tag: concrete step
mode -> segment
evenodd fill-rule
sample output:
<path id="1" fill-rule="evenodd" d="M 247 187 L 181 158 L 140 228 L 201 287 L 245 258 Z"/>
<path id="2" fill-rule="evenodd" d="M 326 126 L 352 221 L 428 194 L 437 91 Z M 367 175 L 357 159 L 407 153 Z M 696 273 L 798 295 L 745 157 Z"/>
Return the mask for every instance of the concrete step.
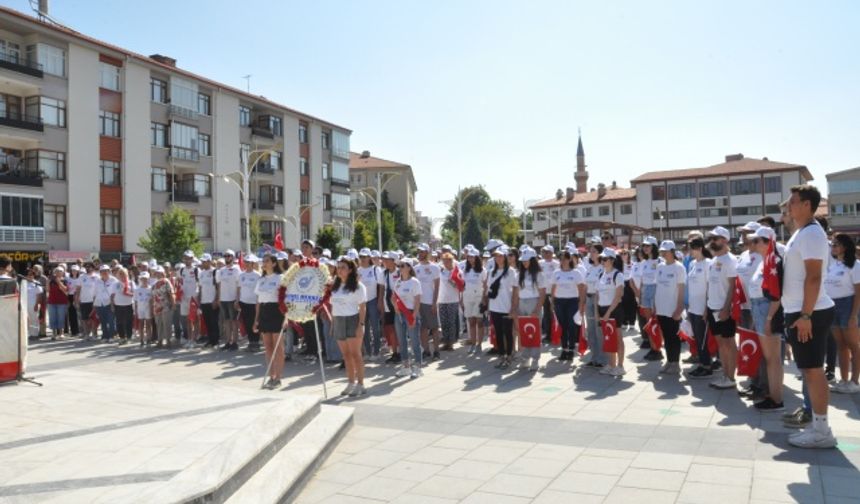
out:
<path id="1" fill-rule="evenodd" d="M 292 502 L 352 425 L 353 408 L 323 405 L 318 416 L 312 421 L 227 500 L 227 504 L 245 504 L 249 503 L 270 504 Z"/>
<path id="2" fill-rule="evenodd" d="M 248 481 L 276 455 L 302 432 L 305 427 L 318 417 L 321 410 L 320 398 L 310 396 L 291 396 L 260 408 L 259 418 L 253 423 L 254 427 L 237 433 L 214 448 L 171 479 L 149 491 L 143 492 L 129 502 L 142 504 L 163 503 L 223 503 Z"/>

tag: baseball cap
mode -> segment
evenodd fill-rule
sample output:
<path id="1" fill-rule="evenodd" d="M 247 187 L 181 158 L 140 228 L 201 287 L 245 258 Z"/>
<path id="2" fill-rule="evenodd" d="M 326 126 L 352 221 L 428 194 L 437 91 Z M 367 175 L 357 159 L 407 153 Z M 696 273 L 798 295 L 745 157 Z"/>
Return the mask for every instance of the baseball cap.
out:
<path id="1" fill-rule="evenodd" d="M 493 238 L 488 241 L 484 248 L 484 250 L 490 251 L 491 252 L 495 249 L 504 245 L 504 242 L 498 239 Z"/>
<path id="2" fill-rule="evenodd" d="M 235 256 L 235 252 L 231 249 L 227 249 L 224 253 L 224 256 Z"/>
<path id="3" fill-rule="evenodd" d="M 668 251 L 675 250 L 676 246 L 674 241 L 670 240 L 664 240 L 660 243 L 659 250 L 660 251 Z"/>
<path id="4" fill-rule="evenodd" d="M 248 254 L 244 257 L 244 261 L 254 263 L 260 262 L 260 258 L 255 255 L 256 254 L 250 253 L 252 254 Z"/>
<path id="5" fill-rule="evenodd" d="M 533 258 L 537 257 L 536 251 L 531 247 L 527 247 L 523 249 L 522 248 L 519 260 L 525 262 L 529 261 Z"/>
<path id="6" fill-rule="evenodd" d="M 493 255 L 507 255 L 509 251 L 509 249 L 506 245 L 502 245 L 498 247 L 497 247 L 492 251 Z"/>
<path id="7" fill-rule="evenodd" d="M 717 226 L 706 234 L 710 237 L 721 237 L 727 240 L 731 239 L 729 231 L 725 227 Z"/>
<path id="8" fill-rule="evenodd" d="M 99 271 L 110 271 L 110 266 L 106 264 L 102 264 L 99 269 Z"/>
<path id="9" fill-rule="evenodd" d="M 322 252 L 322 255 L 323 257 L 331 259 L 332 253 L 330 249 L 326 248 L 324 248 Z"/>
<path id="10" fill-rule="evenodd" d="M 612 258 L 612 259 L 616 258 L 616 252 L 614 249 L 610 248 L 606 247 L 608 248 L 604 248 L 600 255 L 601 258 Z"/>
<path id="11" fill-rule="evenodd" d="M 745 224 L 744 225 L 739 227 L 738 230 L 744 232 L 754 232 L 761 227 L 760 223 L 754 221 L 750 221 Z"/>
<path id="12" fill-rule="evenodd" d="M 446 244 L 442 246 L 441 250 L 444 252 L 453 252 L 453 249 L 451 245 L 447 244 Z"/>
<path id="13" fill-rule="evenodd" d="M 306 239 L 301 242 L 302 246 L 306 244 L 313 248 L 316 246 L 314 241 L 309 239 Z"/>
<path id="14" fill-rule="evenodd" d="M 194 258 L 195 256 L 194 252 L 189 249 L 190 250 L 186 250 L 183 254 L 184 257 Z"/>
<path id="15" fill-rule="evenodd" d="M 373 258 L 377 258 L 381 257 L 381 253 L 380 252 L 376 250 L 372 250 L 370 254 L 371 257 Z"/>
<path id="16" fill-rule="evenodd" d="M 650 235 L 646 236 L 645 236 L 642 243 L 650 245 L 655 246 L 658 244 L 656 237 Z"/>
<path id="17" fill-rule="evenodd" d="M 600 237 L 598 236 L 591 236 L 589 239 L 589 243 L 592 244 L 602 244 L 602 241 Z"/>
<path id="18" fill-rule="evenodd" d="M 424 243 L 419 243 L 416 247 L 416 251 L 429 252 L 430 248 L 428 244 Z"/>
<path id="19" fill-rule="evenodd" d="M 362 248 L 358 253 L 358 256 L 361 257 L 369 257 L 371 256 L 371 252 L 370 249 L 365 247 L 366 248 Z"/>
<path id="20" fill-rule="evenodd" d="M 776 236 L 775 237 L 775 232 L 772 228 L 765 226 L 760 226 L 754 233 L 754 237 L 759 238 L 770 240 L 774 240 Z"/>
<path id="21" fill-rule="evenodd" d="M 554 253 L 555 251 L 553 245 L 549 244 L 546 244 L 548 245 L 544 245 L 541 249 L 541 252 L 547 252 Z"/>
<path id="22" fill-rule="evenodd" d="M 283 251 L 279 251 L 275 254 L 275 258 L 278 260 L 288 260 L 289 257 L 287 253 Z"/>
<path id="23" fill-rule="evenodd" d="M 146 278 L 146 279 L 150 278 L 150 276 L 148 272 L 140 272 L 138 276 L 139 279 L 143 279 Z"/>
<path id="24" fill-rule="evenodd" d="M 208 253 L 205 253 L 201 255 L 200 260 L 203 262 L 211 261 L 212 260 L 212 256 Z"/>

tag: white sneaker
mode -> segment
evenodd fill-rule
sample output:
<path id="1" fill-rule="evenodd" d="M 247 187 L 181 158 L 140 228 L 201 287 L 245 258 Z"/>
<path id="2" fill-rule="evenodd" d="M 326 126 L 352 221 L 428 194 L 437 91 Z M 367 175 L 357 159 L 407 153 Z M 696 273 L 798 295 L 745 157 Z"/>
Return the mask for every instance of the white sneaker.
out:
<path id="1" fill-rule="evenodd" d="M 606 375 L 612 375 L 613 373 L 614 368 L 609 366 L 603 366 L 598 372 L 599 374 Z"/>
<path id="2" fill-rule="evenodd" d="M 423 376 L 423 371 L 421 367 L 417 365 L 416 365 L 412 367 L 411 378 L 415 378 Z"/>
<path id="3" fill-rule="evenodd" d="M 623 376 L 626 374 L 626 370 L 621 366 L 617 366 L 613 368 L 612 369 L 610 375 L 618 377 Z"/>
<path id="4" fill-rule="evenodd" d="M 660 371 L 660 374 L 675 375 L 680 375 L 680 367 L 678 363 L 669 363 L 667 362 Z"/>
<path id="5" fill-rule="evenodd" d="M 530 367 L 530 371 L 538 371 L 539 367 L 539 360 L 537 357 L 533 357 L 531 363 Z"/>
<path id="6" fill-rule="evenodd" d="M 837 446 L 837 441 L 829 427 L 826 432 L 820 432 L 812 428 L 807 428 L 797 435 L 789 437 L 788 441 L 791 445 L 802 448 L 833 448 Z"/>
<path id="7" fill-rule="evenodd" d="M 855 394 L 860 393 L 860 384 L 849 381 L 843 387 L 842 393 L 849 394 Z"/>
<path id="8" fill-rule="evenodd" d="M 410 368 L 408 366 L 404 366 L 397 370 L 395 374 L 396 377 L 405 377 L 410 376 L 411 372 L 412 372 Z"/>
<path id="9" fill-rule="evenodd" d="M 718 379 L 711 382 L 711 386 L 718 389 L 725 389 L 736 388 L 736 381 L 732 380 L 725 376 L 723 376 Z"/>
<path id="10" fill-rule="evenodd" d="M 351 394 L 356 386 L 357 385 L 353 383 L 349 383 L 345 389 L 339 394 L 342 396 L 347 396 Z"/>
<path id="11" fill-rule="evenodd" d="M 348 397 L 358 397 L 358 396 L 366 394 L 366 390 L 362 384 L 356 384 L 356 385 L 348 395 L 350 396 Z"/>

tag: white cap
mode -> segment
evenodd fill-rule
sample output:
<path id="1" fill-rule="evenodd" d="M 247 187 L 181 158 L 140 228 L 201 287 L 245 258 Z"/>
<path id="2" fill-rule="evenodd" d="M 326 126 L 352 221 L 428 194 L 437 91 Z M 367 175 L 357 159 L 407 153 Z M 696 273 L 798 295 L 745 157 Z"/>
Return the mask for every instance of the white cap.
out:
<path id="1" fill-rule="evenodd" d="M 491 257 L 491 255 L 489 251 L 484 251 L 481 256 L 482 258 L 486 259 Z"/>
<path id="2" fill-rule="evenodd" d="M 530 247 L 526 247 L 522 249 L 520 255 L 519 260 L 525 262 L 529 261 L 533 258 L 537 257 L 536 251 Z"/>
<path id="3" fill-rule="evenodd" d="M 139 279 L 147 279 L 150 277 L 148 272 L 140 272 L 138 276 Z"/>
<path id="4" fill-rule="evenodd" d="M 376 250 L 372 250 L 370 254 L 371 257 L 373 258 L 377 258 L 381 257 L 381 253 L 380 252 Z"/>
<path id="5" fill-rule="evenodd" d="M 466 254 L 467 256 L 472 257 L 480 257 L 481 254 L 480 251 L 475 248 L 469 248 L 471 249 L 467 249 Z"/>
<path id="6" fill-rule="evenodd" d="M 70 268 L 71 271 L 79 271 L 80 269 L 80 268 L 77 264 L 73 264 Z"/>
<path id="7" fill-rule="evenodd" d="M 292 256 L 301 257 L 303 256 L 301 250 L 299 249 L 295 249 L 293 250 L 292 251 Z"/>
<path id="8" fill-rule="evenodd" d="M 99 269 L 99 271 L 110 271 L 110 266 L 106 264 L 102 264 Z"/>
<path id="9" fill-rule="evenodd" d="M 245 255 L 244 260 L 245 262 L 254 263 L 260 262 L 260 258 L 255 255 L 255 254 L 252 253 Z"/>
<path id="10" fill-rule="evenodd" d="M 494 249 L 493 251 L 493 255 L 507 255 L 509 251 L 509 249 L 506 245 L 502 245 Z"/>
<path id="11" fill-rule="evenodd" d="M 592 244 L 597 245 L 602 244 L 602 241 L 600 237 L 598 236 L 593 236 L 589 238 L 589 243 Z"/>
<path id="12" fill-rule="evenodd" d="M 332 255 L 332 253 L 330 249 L 325 248 L 324 250 L 323 248 L 322 256 L 330 259 Z"/>
<path id="13" fill-rule="evenodd" d="M 443 251 L 449 252 L 453 252 L 453 249 L 451 245 L 450 244 L 446 244 L 441 247 L 442 252 Z"/>
<path id="14" fill-rule="evenodd" d="M 225 256 L 229 255 L 231 256 L 235 256 L 235 252 L 231 249 L 227 249 L 224 253 L 223 255 Z"/>
<path id="15" fill-rule="evenodd" d="M 675 250 L 676 246 L 674 241 L 670 240 L 664 240 L 660 243 L 659 250 L 660 251 L 668 251 Z"/>
<path id="16" fill-rule="evenodd" d="M 738 230 L 744 232 L 754 232 L 760 228 L 761 227 L 763 227 L 759 223 L 754 221 L 750 221 L 745 224 L 744 225 L 739 227 Z"/>
<path id="17" fill-rule="evenodd" d="M 656 237 L 650 235 L 643 237 L 643 245 L 646 244 L 654 246 L 658 245 L 658 241 L 657 241 Z"/>
<path id="18" fill-rule="evenodd" d="M 341 256 L 341 257 L 345 257 L 350 260 L 357 260 L 359 256 L 358 252 L 353 248 L 351 248 L 346 252 L 345 256 Z M 340 257 L 339 260 L 341 260 Z"/>
<path id="19" fill-rule="evenodd" d="M 154 272 L 157 273 L 161 274 L 165 274 L 165 270 L 163 267 L 159 266 L 158 266 L 154 268 Z"/>
<path id="20" fill-rule="evenodd" d="M 396 260 L 397 256 L 394 252 L 388 251 L 386 251 L 381 255 L 382 259 L 395 260 Z"/>
<path id="21" fill-rule="evenodd" d="M 553 245 L 549 244 L 545 244 L 541 249 L 541 252 L 547 252 L 554 253 L 555 251 Z"/>
<path id="22" fill-rule="evenodd" d="M 775 240 L 776 234 L 775 236 L 775 232 L 772 228 L 765 226 L 761 226 L 755 230 L 753 236 L 757 238 L 761 238 L 769 240 Z"/>
<path id="23" fill-rule="evenodd" d="M 194 258 L 195 256 L 195 254 L 190 250 L 186 250 L 183 255 L 185 257 Z"/>
<path id="24" fill-rule="evenodd" d="M 212 257 L 209 253 L 205 253 L 201 255 L 200 260 L 203 262 L 212 261 Z"/>
<path id="25" fill-rule="evenodd" d="M 725 228 L 721 226 L 717 226 L 707 233 L 708 236 L 718 236 L 726 239 L 727 240 L 731 239 L 729 231 Z"/>
<path id="26" fill-rule="evenodd" d="M 493 238 L 488 241 L 483 250 L 492 251 L 495 249 L 504 245 L 504 242 L 498 239 Z"/>
<path id="27" fill-rule="evenodd" d="M 369 257 L 371 256 L 371 252 L 369 248 L 365 247 L 366 248 L 362 248 L 358 253 L 359 258 L 360 257 L 365 256 L 365 257 Z"/>
<path id="28" fill-rule="evenodd" d="M 288 254 L 284 251 L 278 251 L 275 255 L 276 260 L 286 260 L 289 258 Z"/>
<path id="29" fill-rule="evenodd" d="M 600 255 L 601 258 L 610 258 L 615 259 L 617 254 L 615 250 L 611 248 L 607 247 L 608 248 L 604 248 Z"/>
<path id="30" fill-rule="evenodd" d="M 148 263 L 148 267 L 150 268 L 154 268 L 158 266 L 157 261 L 154 259 L 150 259 Z"/>

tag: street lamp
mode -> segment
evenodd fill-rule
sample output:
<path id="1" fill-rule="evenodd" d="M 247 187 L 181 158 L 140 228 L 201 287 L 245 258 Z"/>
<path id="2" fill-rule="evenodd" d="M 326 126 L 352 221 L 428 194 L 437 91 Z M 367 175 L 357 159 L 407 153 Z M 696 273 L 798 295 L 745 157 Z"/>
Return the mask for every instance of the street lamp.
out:
<path id="1" fill-rule="evenodd" d="M 458 239 L 458 251 L 461 251 L 463 247 L 462 230 L 462 204 L 464 199 L 473 193 L 484 190 L 482 186 L 468 188 L 463 190 L 458 186 L 457 196 L 455 200 L 439 201 L 441 203 L 450 205 L 456 202 L 457 206 L 457 217 Z M 488 234 L 488 239 L 490 238 Z"/>
<path id="2" fill-rule="evenodd" d="M 385 186 L 397 176 L 402 175 L 402 172 L 388 171 L 390 172 L 376 172 L 376 187 L 360 188 L 356 189 L 357 192 L 360 192 L 372 201 L 376 207 L 377 221 L 378 249 L 381 253 L 383 249 L 382 234 L 381 194 Z M 383 183 L 381 179 L 383 175 L 392 175 Z M 375 190 L 375 196 L 366 193 L 369 190 Z"/>
<path id="3" fill-rule="evenodd" d="M 311 204 L 299 205 L 299 211 L 297 216 L 274 216 L 278 219 L 286 223 L 291 224 L 295 228 L 300 241 L 302 240 L 301 235 L 301 220 L 304 214 L 313 208 L 322 204 L 322 197 L 319 202 Z"/>
<path id="4" fill-rule="evenodd" d="M 663 239 L 663 222 L 664 216 L 663 212 L 658 208 L 660 207 L 655 207 L 654 212 L 657 214 L 659 222 L 660 236 L 661 242 Z"/>

